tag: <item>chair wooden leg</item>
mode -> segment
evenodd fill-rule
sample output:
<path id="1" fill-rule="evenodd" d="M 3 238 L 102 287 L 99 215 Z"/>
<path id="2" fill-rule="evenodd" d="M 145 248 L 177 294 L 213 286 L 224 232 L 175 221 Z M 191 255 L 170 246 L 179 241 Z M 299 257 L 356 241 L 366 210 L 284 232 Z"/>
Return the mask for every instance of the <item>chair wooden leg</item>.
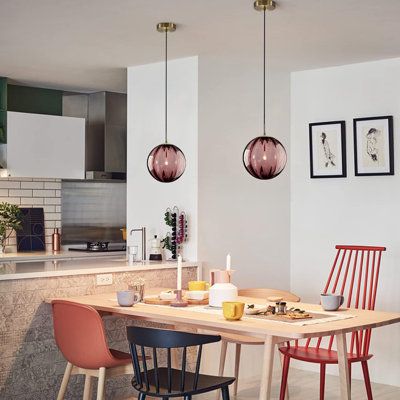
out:
<path id="1" fill-rule="evenodd" d="M 238 391 L 238 386 L 239 370 L 240 364 L 241 348 L 241 344 L 237 343 L 236 345 L 235 358 L 235 366 L 234 375 L 235 379 L 234 386 L 234 396 L 236 396 Z"/>
<path id="2" fill-rule="evenodd" d="M 290 357 L 286 355 L 284 358 L 282 371 L 282 375 L 280 391 L 280 400 L 285 400 L 286 392 L 288 377 L 289 368 L 290 362 Z"/>
<path id="3" fill-rule="evenodd" d="M 226 386 L 221 389 L 222 395 L 222 400 L 230 400 L 229 389 L 229 388 L 230 387 Z"/>
<path id="4" fill-rule="evenodd" d="M 106 369 L 105 367 L 101 367 L 99 370 L 98 382 L 97 393 L 97 400 L 103 400 L 103 399 L 105 395 L 105 381 Z"/>
<path id="5" fill-rule="evenodd" d="M 92 378 L 89 374 L 85 375 L 85 380 L 83 396 L 83 400 L 91 400 L 92 394 Z"/>
<path id="6" fill-rule="evenodd" d="M 324 400 L 325 387 L 326 371 L 326 364 L 322 363 L 320 365 L 320 400 Z"/>
<path id="7" fill-rule="evenodd" d="M 282 373 L 283 371 L 284 361 L 285 357 L 284 354 L 279 351 L 279 356 L 281 365 Z M 288 384 L 286 384 L 285 395 L 285 399 L 288 400 L 289 400 L 289 388 Z M 278 346 L 278 348 L 282 347 L 286 347 L 286 343 L 279 343 Z"/>
<path id="8" fill-rule="evenodd" d="M 57 398 L 57 400 L 63 400 L 68 384 L 71 373 L 73 366 L 70 362 L 68 362 L 65 370 L 61 385 Z"/>
<path id="9" fill-rule="evenodd" d="M 184 400 L 192 400 L 192 395 L 186 395 L 188 396 L 184 396 Z"/>
<path id="10" fill-rule="evenodd" d="M 373 400 L 372 390 L 371 385 L 368 367 L 367 361 L 362 361 L 361 363 L 363 372 L 367 395 L 368 400 Z"/>

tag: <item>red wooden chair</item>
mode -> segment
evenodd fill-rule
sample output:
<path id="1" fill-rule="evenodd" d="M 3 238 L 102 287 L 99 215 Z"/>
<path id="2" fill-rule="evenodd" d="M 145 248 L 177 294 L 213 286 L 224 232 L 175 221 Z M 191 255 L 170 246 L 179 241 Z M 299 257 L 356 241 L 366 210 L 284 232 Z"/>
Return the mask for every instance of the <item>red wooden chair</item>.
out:
<path id="1" fill-rule="evenodd" d="M 337 293 L 345 296 L 346 306 L 350 308 L 374 310 L 377 290 L 382 252 L 387 249 L 384 247 L 336 245 L 337 253 L 326 284 L 323 293 Z M 284 357 L 282 377 L 280 392 L 280 400 L 284 400 L 287 383 L 290 360 L 292 358 L 303 361 L 320 364 L 320 400 L 324 399 L 326 364 L 338 364 L 337 352 L 332 349 L 334 336 L 329 336 L 326 349 L 322 344 L 323 338 L 318 338 L 313 346 L 309 338 L 302 347 L 296 340 L 294 346 L 288 345 L 279 349 Z M 367 361 L 373 356 L 369 352 L 371 336 L 371 329 L 354 332 L 351 335 L 348 357 L 350 376 L 352 363 L 361 362 L 366 388 L 368 400 L 373 400 Z"/>

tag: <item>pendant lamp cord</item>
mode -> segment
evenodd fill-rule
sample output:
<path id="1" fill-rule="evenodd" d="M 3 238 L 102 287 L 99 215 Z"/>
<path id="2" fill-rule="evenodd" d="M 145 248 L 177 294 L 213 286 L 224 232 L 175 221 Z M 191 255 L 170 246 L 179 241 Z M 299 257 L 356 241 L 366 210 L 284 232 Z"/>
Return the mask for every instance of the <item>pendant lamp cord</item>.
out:
<path id="1" fill-rule="evenodd" d="M 168 86 L 167 88 L 168 76 L 167 60 L 168 54 L 168 31 L 166 31 L 165 34 L 165 143 L 167 144 L 167 138 L 168 120 L 168 116 L 167 111 L 168 105 L 167 92 Z"/>
<path id="2" fill-rule="evenodd" d="M 265 137 L 266 135 L 266 11 L 264 8 L 263 13 L 263 19 L 264 19 L 263 24 L 264 30 L 263 35 L 263 133 Z"/>

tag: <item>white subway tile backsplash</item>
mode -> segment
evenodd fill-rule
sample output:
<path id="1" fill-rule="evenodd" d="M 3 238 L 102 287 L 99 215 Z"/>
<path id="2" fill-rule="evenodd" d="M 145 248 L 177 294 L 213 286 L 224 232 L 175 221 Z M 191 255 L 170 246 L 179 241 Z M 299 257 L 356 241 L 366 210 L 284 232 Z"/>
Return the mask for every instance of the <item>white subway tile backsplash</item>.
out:
<path id="1" fill-rule="evenodd" d="M 45 199 L 44 199 L 40 197 L 30 197 L 32 198 L 27 197 L 23 197 L 22 196 L 20 205 L 41 205 L 43 204 Z"/>
<path id="2" fill-rule="evenodd" d="M 60 210 L 56 210 L 56 206 L 57 207 L 59 206 L 50 205 L 47 205 L 43 206 L 44 213 L 48 213 L 61 212 L 61 208 Z"/>
<path id="3" fill-rule="evenodd" d="M 52 250 L 52 236 L 55 227 L 61 229 L 61 191 L 62 185 L 60 179 L 22 178 L 0 178 L 0 202 L 6 202 L 28 208 L 33 207 L 42 207 L 44 211 L 45 229 L 45 244 L 46 250 Z M 17 243 L 15 233 L 10 237 L 7 245 L 15 252 Z"/>
<path id="4" fill-rule="evenodd" d="M 36 182 L 30 181 L 32 182 L 21 182 L 21 189 L 43 189 L 44 187 L 44 182 Z"/>
<path id="5" fill-rule="evenodd" d="M 61 182 L 44 182 L 44 188 L 47 189 L 54 189 L 61 190 Z"/>
<path id="6" fill-rule="evenodd" d="M 49 236 L 51 237 L 54 232 L 54 228 L 50 228 L 46 227 L 45 230 L 45 236 Z"/>
<path id="7" fill-rule="evenodd" d="M 56 221 L 61 220 L 61 213 L 46 213 L 46 220 L 51 221 Z"/>
<path id="8" fill-rule="evenodd" d="M 5 189 L 17 189 L 21 187 L 21 183 L 18 181 L 12 181 L 1 179 L 0 180 L 0 188 Z"/>
<path id="9" fill-rule="evenodd" d="M 15 234 L 14 234 L 9 237 L 7 242 L 7 246 L 13 246 L 17 244 L 17 240 Z"/>
<path id="10" fill-rule="evenodd" d="M 54 190 L 33 190 L 33 196 L 36 197 L 55 197 L 56 193 L 56 191 Z"/>
<path id="11" fill-rule="evenodd" d="M 26 189 L 9 189 L 9 196 L 14 197 L 18 196 L 25 197 L 32 197 L 32 190 Z"/>
<path id="12" fill-rule="evenodd" d="M 44 198 L 44 204 L 53 205 L 61 205 L 61 197 L 56 197 L 52 198 Z"/>
<path id="13" fill-rule="evenodd" d="M 57 221 L 51 221 L 45 220 L 45 229 L 53 229 L 57 227 L 56 224 Z"/>
<path id="14" fill-rule="evenodd" d="M 32 178 L 21 178 L 9 177 L 8 180 L 11 181 L 16 181 L 21 182 L 25 181 L 23 182 L 31 181 L 34 179 Z"/>
<path id="15" fill-rule="evenodd" d="M 15 197 L 0 197 L 0 202 L 6 202 L 11 204 L 20 205 L 21 203 L 21 199 L 19 197 L 13 198 Z"/>

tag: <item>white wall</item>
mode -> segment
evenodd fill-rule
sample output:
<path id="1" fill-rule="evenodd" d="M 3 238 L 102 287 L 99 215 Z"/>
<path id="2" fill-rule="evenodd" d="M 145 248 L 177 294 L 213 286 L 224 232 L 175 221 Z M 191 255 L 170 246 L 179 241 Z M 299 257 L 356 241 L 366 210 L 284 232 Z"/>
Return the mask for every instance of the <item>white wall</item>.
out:
<path id="1" fill-rule="evenodd" d="M 259 49 L 255 48 L 254 53 L 243 56 L 240 49 L 235 53 L 201 55 L 199 59 L 199 257 L 205 264 L 205 273 L 211 268 L 224 266 L 226 254 L 231 252 L 232 266 L 236 271 L 233 280 L 239 283 L 241 287 L 277 287 L 289 289 L 289 167 L 278 178 L 268 181 L 257 180 L 247 173 L 243 165 L 242 156 L 244 148 L 251 139 L 262 134 L 262 74 Z M 268 133 L 281 141 L 289 151 L 290 114 L 289 89 L 290 78 L 288 73 L 268 73 L 267 98 L 267 119 Z"/>
<path id="2" fill-rule="evenodd" d="M 216 54 L 203 54 L 199 57 L 199 258 L 203 263 L 205 278 L 210 268 L 224 267 L 226 254 L 231 252 L 232 266 L 236 271 L 232 281 L 241 287 L 271 287 L 289 289 L 290 285 L 289 259 L 290 255 L 290 236 L 289 165 L 279 177 L 270 181 L 260 181 L 248 174 L 243 166 L 242 155 L 244 148 L 250 140 L 262 133 L 262 76 L 260 47 L 248 48 Z M 280 140 L 289 152 L 290 122 L 290 73 L 268 71 L 267 98 L 268 133 Z M 262 351 L 259 346 L 243 346 L 240 373 L 241 379 L 260 376 L 262 364 Z M 210 373 L 218 373 L 219 344 L 205 349 L 204 370 Z M 229 348 L 225 374 L 233 374 L 234 345 Z"/>
<path id="3" fill-rule="evenodd" d="M 185 155 L 187 163 L 186 170 L 180 179 L 172 183 L 161 183 L 153 179 L 147 169 L 147 157 L 152 148 L 164 142 L 164 63 L 158 63 L 128 68 L 128 118 L 127 197 L 127 225 L 128 231 L 133 228 L 144 226 L 148 229 L 148 238 L 155 234 L 164 236 L 166 232 L 170 230 L 164 223 L 164 214 L 167 207 L 177 206 L 185 211 L 189 218 L 189 242 L 184 245 L 183 252 L 184 257 L 191 260 L 197 260 L 197 145 L 198 138 L 197 131 L 198 78 L 197 57 L 169 61 L 168 94 L 169 105 L 168 122 L 169 142 L 181 148 Z M 129 239 L 129 244 L 139 243 L 138 236 Z"/>
<path id="4" fill-rule="evenodd" d="M 400 215 L 399 211 L 400 197 L 400 159 L 399 142 L 400 114 L 400 59 L 388 60 L 294 73 L 291 80 L 291 289 L 306 301 L 316 302 L 327 278 L 329 269 L 333 260 L 335 244 L 385 245 L 387 250 L 383 257 L 376 309 L 400 311 L 400 292 L 398 288 L 400 277 L 399 259 L 400 255 L 399 237 Z M 395 176 L 354 177 L 353 135 L 352 118 L 393 114 L 394 118 Z M 332 179 L 309 179 L 308 123 L 334 120 L 346 120 L 347 157 L 348 177 Z M 377 382 L 399 385 L 400 367 L 398 361 L 400 357 L 400 325 L 376 329 L 373 334 L 371 350 L 375 356 L 370 363 L 371 380 Z M 355 374 L 360 376 L 360 370 Z"/>

